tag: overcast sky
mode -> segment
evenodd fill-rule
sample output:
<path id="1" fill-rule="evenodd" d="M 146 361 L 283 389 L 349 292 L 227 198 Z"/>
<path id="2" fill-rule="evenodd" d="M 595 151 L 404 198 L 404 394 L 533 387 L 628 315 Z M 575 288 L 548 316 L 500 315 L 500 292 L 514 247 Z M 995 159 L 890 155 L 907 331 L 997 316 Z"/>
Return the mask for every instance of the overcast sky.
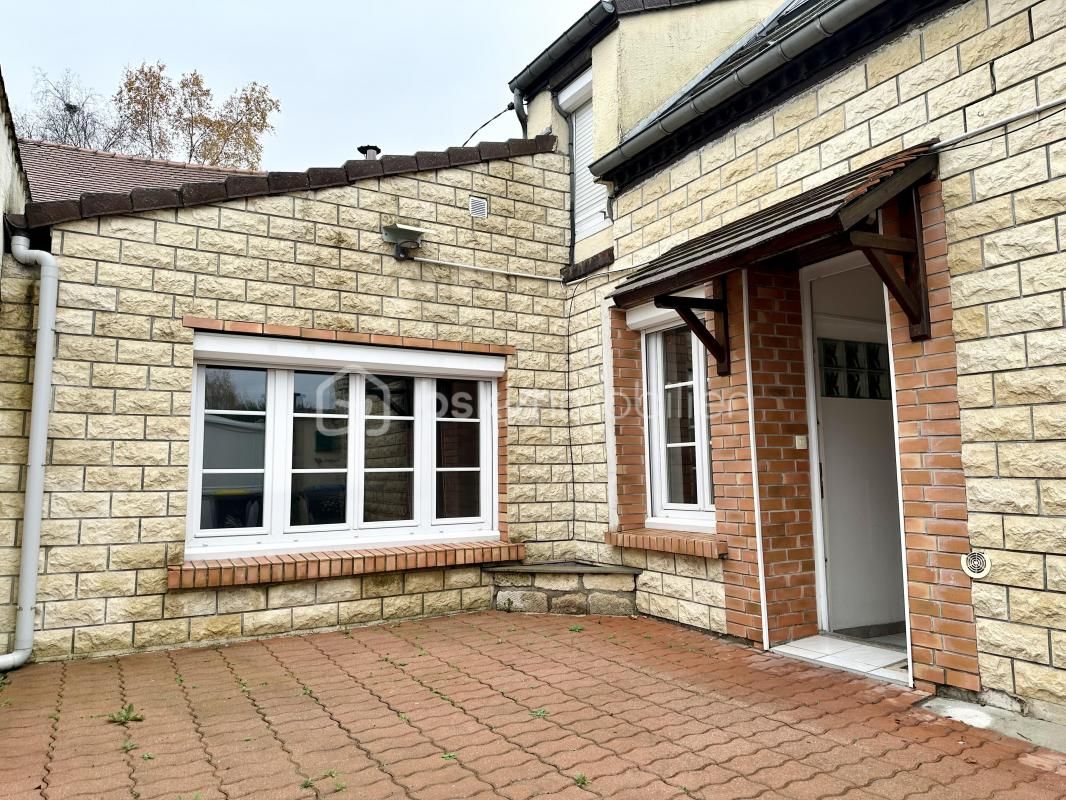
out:
<path id="1" fill-rule="evenodd" d="M 31 5 L 33 18 L 44 21 L 25 36 L 9 31 L 3 38 L 0 62 L 9 98 L 17 112 L 31 102 L 35 67 L 57 77 L 67 66 L 80 75 L 84 83 L 106 97 L 115 92 L 124 67 L 161 59 L 173 76 L 197 68 L 219 98 L 252 79 L 267 84 L 281 104 L 274 131 L 265 138 L 263 168 L 298 171 L 311 166 L 334 166 L 358 155 L 356 146 L 372 142 L 388 153 L 403 154 L 460 145 L 475 128 L 509 103 L 508 81 L 593 4 L 591 0 L 208 0 L 174 0 L 164 16 L 152 0 L 108 0 L 104 4 L 72 0 L 34 0 L 30 3 L 0 0 L 7 21 L 23 18 Z M 514 112 L 508 112 L 474 139 L 502 139 L 521 135 Z"/>

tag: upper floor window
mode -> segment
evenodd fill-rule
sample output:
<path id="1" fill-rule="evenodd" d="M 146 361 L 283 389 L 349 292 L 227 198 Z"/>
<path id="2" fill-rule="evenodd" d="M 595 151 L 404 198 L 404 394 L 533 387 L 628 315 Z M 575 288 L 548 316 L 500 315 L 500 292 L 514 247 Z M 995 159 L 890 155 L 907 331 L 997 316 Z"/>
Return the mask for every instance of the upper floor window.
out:
<path id="1" fill-rule="evenodd" d="M 559 107 L 569 116 L 573 155 L 573 182 L 574 240 L 579 241 L 605 228 L 609 223 L 607 211 L 607 188 L 595 181 L 589 167 L 594 160 L 592 78 L 590 69 L 558 92 Z"/>
<path id="2" fill-rule="evenodd" d="M 496 479 L 495 381 L 456 374 L 431 353 L 417 374 L 394 374 L 402 370 L 364 370 L 351 368 L 325 369 L 313 351 L 321 344 L 284 341 L 285 349 L 296 353 L 297 363 L 272 365 L 205 358 L 195 368 L 187 555 L 246 555 L 288 551 L 427 542 L 494 535 Z M 298 364 L 301 349 L 307 350 L 307 366 Z M 442 365 L 442 376 L 433 377 L 434 362 Z"/>

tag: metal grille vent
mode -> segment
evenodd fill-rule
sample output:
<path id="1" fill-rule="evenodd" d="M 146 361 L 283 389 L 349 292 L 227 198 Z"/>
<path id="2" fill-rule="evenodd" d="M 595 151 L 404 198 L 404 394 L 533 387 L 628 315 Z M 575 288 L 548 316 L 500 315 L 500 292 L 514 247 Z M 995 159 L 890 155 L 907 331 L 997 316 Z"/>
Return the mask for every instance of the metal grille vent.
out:
<path id="1" fill-rule="evenodd" d="M 989 560 L 985 554 L 981 552 L 973 551 L 962 556 L 962 569 L 970 578 L 983 578 L 989 573 L 991 566 Z"/>
<path id="2" fill-rule="evenodd" d="M 469 198 L 469 213 L 472 218 L 486 218 L 488 215 L 488 202 L 486 198 L 471 195 Z"/>

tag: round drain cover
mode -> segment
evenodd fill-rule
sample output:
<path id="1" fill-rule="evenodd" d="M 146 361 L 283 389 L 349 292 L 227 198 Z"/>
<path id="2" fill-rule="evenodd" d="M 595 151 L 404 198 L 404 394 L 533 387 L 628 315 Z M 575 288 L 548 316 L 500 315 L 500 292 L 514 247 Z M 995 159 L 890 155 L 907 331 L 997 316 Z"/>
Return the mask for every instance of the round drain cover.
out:
<path id="1" fill-rule="evenodd" d="M 976 579 L 982 578 L 988 575 L 991 567 L 989 559 L 983 552 L 972 551 L 964 555 L 961 559 L 963 571 L 970 577 Z"/>

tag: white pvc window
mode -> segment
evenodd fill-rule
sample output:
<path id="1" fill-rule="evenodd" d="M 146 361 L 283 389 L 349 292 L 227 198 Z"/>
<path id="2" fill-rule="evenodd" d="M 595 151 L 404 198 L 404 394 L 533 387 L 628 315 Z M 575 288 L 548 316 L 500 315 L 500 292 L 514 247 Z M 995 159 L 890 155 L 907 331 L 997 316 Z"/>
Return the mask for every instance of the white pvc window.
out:
<path id="1" fill-rule="evenodd" d="M 195 366 L 187 556 L 228 557 L 278 552 L 496 538 L 495 380 L 325 370 L 299 367 L 283 368 L 220 362 Z"/>
<path id="2" fill-rule="evenodd" d="M 650 515 L 649 525 L 654 525 L 656 520 L 686 520 L 696 523 L 713 524 L 714 499 L 711 473 L 706 361 L 706 351 L 686 327 L 678 327 L 646 334 L 644 338 L 646 362 L 646 403 L 649 465 Z"/>

